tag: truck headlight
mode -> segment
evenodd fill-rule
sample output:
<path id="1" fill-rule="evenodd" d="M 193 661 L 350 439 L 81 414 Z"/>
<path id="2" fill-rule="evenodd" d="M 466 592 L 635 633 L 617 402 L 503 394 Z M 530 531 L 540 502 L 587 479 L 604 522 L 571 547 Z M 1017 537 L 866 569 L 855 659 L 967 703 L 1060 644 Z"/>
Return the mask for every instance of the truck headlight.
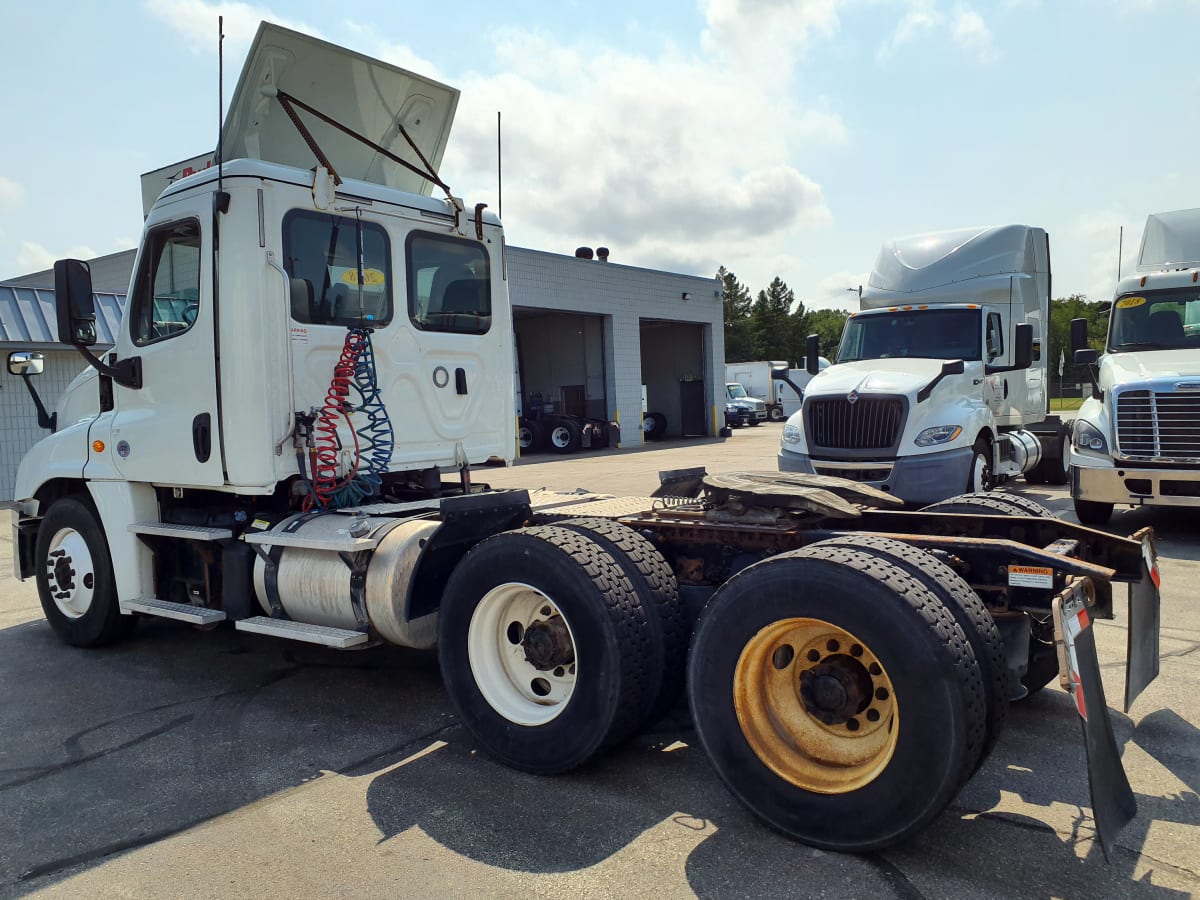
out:
<path id="1" fill-rule="evenodd" d="M 782 439 L 784 443 L 795 444 L 800 443 L 802 439 L 802 429 L 796 425 L 786 424 L 782 433 Z"/>
<path id="2" fill-rule="evenodd" d="M 1094 426 L 1084 420 L 1075 420 L 1073 439 L 1074 448 L 1078 450 L 1102 453 L 1107 453 L 1107 442 L 1105 436 Z"/>
<path id="3" fill-rule="evenodd" d="M 924 447 L 946 443 L 955 439 L 963 432 L 961 426 L 953 425 L 944 425 L 924 429 L 916 437 L 914 443 L 918 446 Z"/>

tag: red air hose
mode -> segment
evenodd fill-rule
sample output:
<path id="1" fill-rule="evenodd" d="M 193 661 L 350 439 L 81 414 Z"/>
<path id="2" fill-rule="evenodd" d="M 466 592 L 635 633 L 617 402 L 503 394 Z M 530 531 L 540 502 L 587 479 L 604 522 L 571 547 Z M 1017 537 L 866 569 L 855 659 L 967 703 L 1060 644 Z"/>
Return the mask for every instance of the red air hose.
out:
<path id="1" fill-rule="evenodd" d="M 341 355 L 334 369 L 334 374 L 323 405 L 315 423 L 316 439 L 315 460 L 313 466 L 313 490 L 318 506 L 329 506 L 335 492 L 357 473 L 359 458 L 358 436 L 352 426 L 348 429 L 354 437 L 354 465 L 342 480 L 338 478 L 340 445 L 338 434 L 338 422 L 344 418 L 348 421 L 347 401 L 358 358 L 367 346 L 366 337 L 362 332 L 351 331 L 347 335 Z"/>

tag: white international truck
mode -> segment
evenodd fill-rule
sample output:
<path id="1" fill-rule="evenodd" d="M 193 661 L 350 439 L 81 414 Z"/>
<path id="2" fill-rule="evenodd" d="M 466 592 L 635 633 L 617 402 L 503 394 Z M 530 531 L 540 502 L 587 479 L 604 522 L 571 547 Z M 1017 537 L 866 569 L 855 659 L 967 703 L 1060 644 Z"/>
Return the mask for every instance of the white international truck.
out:
<path id="1" fill-rule="evenodd" d="M 950 803 L 997 742 L 1009 702 L 1060 677 L 1081 711 L 1097 827 L 1105 851 L 1136 809 L 1109 723 L 1090 620 L 1114 616 L 1113 582 L 1129 584 L 1128 706 L 1158 672 L 1159 599 L 1152 534 L 1116 537 L 1060 521 L 1030 502 L 969 495 L 932 511 L 903 511 L 890 495 L 850 481 L 810 475 L 667 473 L 652 498 L 490 489 L 471 480 L 471 465 L 515 456 L 512 325 L 501 223 L 477 203 L 469 213 L 436 172 L 458 94 L 450 88 L 311 38 L 263 24 L 249 53 L 224 130 L 218 164 L 170 183 L 149 209 L 115 349 L 95 358 L 95 311 L 87 264 L 69 259 L 55 264 L 59 337 L 89 359 L 46 420 L 52 431 L 21 462 L 11 508 L 17 578 L 34 580 L 48 624 L 68 644 L 88 648 L 119 640 L 147 616 L 347 649 L 384 644 L 436 649 L 448 697 L 472 740 L 503 763 L 538 774 L 562 773 L 595 758 L 661 717 L 686 690 L 699 744 L 736 797 L 776 829 L 817 846 L 850 852 L 888 847 L 923 829 Z M 31 389 L 42 360 L 17 350 L 7 364 Z"/>
<path id="2" fill-rule="evenodd" d="M 1087 322 L 1083 318 L 1071 322 L 1071 341 L 1075 362 L 1092 365 L 1095 390 L 1076 415 L 1070 458 L 1071 491 L 1077 516 L 1084 524 L 1103 525 L 1109 520 L 1115 505 L 1185 507 L 1200 507 L 1200 208 L 1149 215 L 1145 228 L 1136 272 L 1120 280 L 1111 308 L 1105 352 L 1100 358 L 1087 344 Z"/>
<path id="3" fill-rule="evenodd" d="M 801 411 L 790 417 L 782 436 L 778 467 L 783 471 L 841 476 L 869 484 L 915 505 L 929 504 L 962 491 L 987 491 L 1000 482 L 1023 474 L 1030 482 L 1066 483 L 1070 425 L 1048 414 L 1046 354 L 1040 352 L 1049 316 L 1050 270 L 1048 235 L 1040 228 L 1013 225 L 922 234 L 885 243 L 861 297 L 861 309 L 847 319 L 836 364 L 810 381 Z"/>

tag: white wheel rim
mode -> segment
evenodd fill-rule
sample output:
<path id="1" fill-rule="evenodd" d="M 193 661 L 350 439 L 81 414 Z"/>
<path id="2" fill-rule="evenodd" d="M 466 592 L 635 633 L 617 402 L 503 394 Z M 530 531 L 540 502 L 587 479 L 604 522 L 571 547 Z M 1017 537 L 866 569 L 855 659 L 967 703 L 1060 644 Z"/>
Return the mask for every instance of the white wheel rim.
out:
<path id="1" fill-rule="evenodd" d="M 1060 468 L 1064 479 L 1067 479 L 1070 473 L 1069 454 L 1070 454 L 1071 440 L 1070 436 L 1065 436 L 1062 443 L 1060 461 Z"/>
<path id="2" fill-rule="evenodd" d="M 522 428 L 519 433 L 520 444 L 523 449 L 527 449 L 532 443 L 532 431 L 526 428 Z"/>
<path id="3" fill-rule="evenodd" d="M 537 623 L 561 623 L 569 640 L 572 658 L 575 653 L 575 642 L 569 623 L 552 600 L 539 590 L 523 583 L 505 583 L 489 590 L 479 602 L 469 623 L 467 648 L 471 670 L 477 687 L 490 706 L 508 721 L 525 726 L 545 725 L 563 712 L 573 694 L 577 678 L 576 661 L 541 670 L 528 660 L 523 641 L 529 628 Z"/>
<path id="4" fill-rule="evenodd" d="M 976 454 L 973 460 L 972 467 L 971 488 L 972 492 L 980 492 L 986 490 L 986 477 L 987 463 L 984 457 L 980 454 Z"/>
<path id="5" fill-rule="evenodd" d="M 93 601 L 95 588 L 95 568 L 87 542 L 80 533 L 70 528 L 62 528 L 51 538 L 45 562 L 47 582 L 51 596 L 59 610 L 69 619 L 78 619 L 87 613 Z"/>
<path id="6" fill-rule="evenodd" d="M 570 441 L 570 431 L 564 426 L 558 426 L 552 432 L 552 440 L 556 447 L 563 448 L 569 445 Z"/>

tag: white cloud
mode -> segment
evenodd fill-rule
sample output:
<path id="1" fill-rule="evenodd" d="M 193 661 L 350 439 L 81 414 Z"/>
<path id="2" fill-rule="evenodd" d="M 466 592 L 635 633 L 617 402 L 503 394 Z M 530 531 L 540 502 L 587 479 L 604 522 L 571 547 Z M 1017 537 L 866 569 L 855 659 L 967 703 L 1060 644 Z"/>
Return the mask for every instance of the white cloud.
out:
<path id="1" fill-rule="evenodd" d="M 908 8 L 892 32 L 877 49 L 876 60 L 881 64 L 888 63 L 904 46 L 938 34 L 946 34 L 956 47 L 973 57 L 979 63 L 990 64 L 999 58 L 999 52 L 995 45 L 992 33 L 982 15 L 970 6 L 960 4 L 948 15 L 939 9 L 935 0 L 911 0 Z"/>
<path id="2" fill-rule="evenodd" d="M 223 27 L 226 57 L 236 60 L 247 51 L 262 20 L 319 37 L 321 32 L 307 24 L 291 20 L 268 8 L 237 2 L 207 2 L 203 0 L 144 0 L 144 6 L 147 11 L 184 37 L 193 53 L 216 53 L 218 42 L 218 16 L 224 16 Z"/>
<path id="3" fill-rule="evenodd" d="M 955 11 L 950 25 L 952 37 L 956 45 L 968 52 L 973 54 L 980 63 L 990 63 L 998 59 L 999 54 L 994 44 L 992 33 L 981 15 L 969 7 L 958 7 Z"/>
<path id="4" fill-rule="evenodd" d="M 860 286 L 866 286 L 870 271 L 853 272 L 844 270 L 827 275 L 818 282 L 815 295 L 803 298 L 808 309 L 837 309 L 856 311 L 859 305 L 858 290 Z"/>
<path id="5" fill-rule="evenodd" d="M 4 176 L 0 175 L 0 210 L 6 210 L 14 208 L 18 205 L 23 198 L 24 194 L 24 188 L 20 183 Z"/>
<path id="6" fill-rule="evenodd" d="M 813 40 L 831 38 L 839 26 L 838 9 L 846 5 L 846 0 L 703 0 L 701 5 L 705 15 L 707 26 L 701 37 L 702 46 L 707 53 L 722 60 L 726 65 L 772 71 L 786 77 Z"/>
<path id="7" fill-rule="evenodd" d="M 78 245 L 68 248 L 60 253 L 54 253 L 48 250 L 43 246 L 34 242 L 22 241 L 17 252 L 15 260 L 17 270 L 22 275 L 50 269 L 58 258 L 76 258 L 86 260 L 92 259 L 98 255 L 93 249 L 85 245 Z"/>
<path id="8" fill-rule="evenodd" d="M 577 245 L 608 245 L 614 261 L 707 274 L 723 263 L 740 272 L 748 258 L 763 259 L 787 243 L 782 236 L 832 221 L 821 187 L 792 163 L 805 146 L 846 142 L 846 127 L 839 116 L 818 103 L 809 108 L 796 102 L 782 83 L 762 81 L 749 72 L 715 64 L 711 56 L 687 56 L 671 46 L 650 57 L 607 48 L 563 44 L 530 32 L 508 29 L 496 36 L 498 58 L 507 71 L 497 76 L 466 76 L 453 136 L 442 167 L 445 179 L 469 201 L 496 197 L 496 110 L 502 110 L 504 127 L 504 217 L 512 243 L 568 253 Z"/>

